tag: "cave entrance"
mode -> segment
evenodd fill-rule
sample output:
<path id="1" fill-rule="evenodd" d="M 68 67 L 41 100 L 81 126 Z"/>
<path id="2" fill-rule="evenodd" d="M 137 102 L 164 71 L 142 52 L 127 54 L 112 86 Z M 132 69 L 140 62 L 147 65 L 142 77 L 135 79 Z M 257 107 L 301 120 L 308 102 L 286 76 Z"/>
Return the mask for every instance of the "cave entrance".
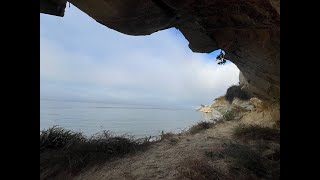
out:
<path id="1" fill-rule="evenodd" d="M 80 130 L 86 134 L 90 135 L 106 129 L 119 134 L 125 133 L 139 136 L 150 135 L 157 135 L 162 131 L 172 131 L 176 132 L 201 120 L 201 116 L 195 110 L 202 104 L 211 104 L 213 99 L 223 95 L 228 87 L 238 83 L 239 70 L 234 64 L 227 62 L 221 66 L 217 64 L 216 58 L 222 50 L 217 50 L 211 53 L 195 53 L 190 50 L 188 41 L 179 30 L 172 28 L 154 33 L 147 36 L 131 36 L 120 33 L 99 24 L 77 8 L 69 8 L 63 19 L 40 13 L 40 73 L 41 119 L 40 128 L 43 129 L 57 125 L 76 131 Z"/>

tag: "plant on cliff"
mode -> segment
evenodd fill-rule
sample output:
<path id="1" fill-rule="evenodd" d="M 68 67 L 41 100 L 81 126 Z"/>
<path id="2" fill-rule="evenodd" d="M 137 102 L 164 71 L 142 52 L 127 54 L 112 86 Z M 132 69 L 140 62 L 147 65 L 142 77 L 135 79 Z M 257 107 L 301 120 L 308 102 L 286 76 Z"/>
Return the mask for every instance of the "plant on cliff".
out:
<path id="1" fill-rule="evenodd" d="M 240 86 L 236 85 L 234 85 L 228 88 L 226 93 L 225 98 L 229 103 L 233 103 L 231 102 L 235 99 L 233 98 L 238 98 L 242 100 L 248 100 L 252 97 L 251 96 L 247 91 L 242 90 Z"/>
<path id="2" fill-rule="evenodd" d="M 217 63 L 219 64 L 217 65 L 222 65 L 226 63 L 225 54 L 221 51 L 223 50 L 221 50 L 219 55 L 216 57 L 216 61 L 221 61 Z"/>
<path id="3" fill-rule="evenodd" d="M 235 115 L 233 111 L 228 111 L 223 114 L 223 118 L 227 121 L 233 120 L 235 117 Z"/>

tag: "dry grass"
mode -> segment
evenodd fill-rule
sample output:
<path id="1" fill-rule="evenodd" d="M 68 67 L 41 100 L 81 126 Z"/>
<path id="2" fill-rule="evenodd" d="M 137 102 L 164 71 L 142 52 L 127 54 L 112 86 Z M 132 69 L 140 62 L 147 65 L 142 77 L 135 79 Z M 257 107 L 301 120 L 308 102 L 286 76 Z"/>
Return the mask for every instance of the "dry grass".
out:
<path id="1" fill-rule="evenodd" d="M 206 160 L 202 159 L 186 159 L 180 163 L 180 167 L 177 169 L 179 173 L 179 175 L 177 179 L 192 180 L 218 180 L 222 179 L 218 169 L 216 169 L 210 165 L 209 164 Z"/>
<path id="2" fill-rule="evenodd" d="M 247 145 L 235 144 L 232 143 L 227 145 L 226 146 L 223 152 L 222 156 L 227 159 L 230 159 L 232 164 L 231 168 L 234 172 L 236 170 L 239 172 L 243 171 L 242 172 L 246 174 L 253 174 L 257 176 L 258 177 L 262 177 L 266 176 L 267 171 L 267 167 L 265 163 L 266 163 L 259 153 L 251 149 L 251 147 Z"/>
<path id="3" fill-rule="evenodd" d="M 129 153 L 130 153 L 145 149 L 149 143 L 148 139 L 140 140 L 135 140 L 130 137 L 120 136 L 113 136 L 107 131 L 105 131 L 89 138 L 85 137 L 82 133 L 74 132 L 58 127 L 53 127 L 40 132 L 40 179 L 45 179 L 63 174 L 76 174 L 81 170 L 89 165 L 100 164 L 114 157 L 120 157 Z"/>
<path id="4" fill-rule="evenodd" d="M 168 140 L 175 136 L 175 134 L 170 132 L 166 133 L 162 132 L 160 136 L 160 141 L 167 140 Z"/>
<path id="5" fill-rule="evenodd" d="M 222 148 L 217 150 L 211 151 L 206 151 L 205 154 L 210 159 L 213 161 L 222 160 L 229 164 L 229 173 L 224 175 L 226 177 L 231 177 L 231 179 L 280 179 L 280 147 L 279 143 L 280 133 L 279 129 L 277 129 L 255 125 L 244 125 L 242 124 L 233 129 L 233 137 L 242 141 L 232 141 L 223 144 Z"/>
<path id="6" fill-rule="evenodd" d="M 268 157 L 263 154 L 267 149 L 257 145 L 248 145 L 237 143 L 231 142 L 226 144 L 225 144 L 223 149 L 219 151 L 209 151 L 205 152 L 205 155 L 214 161 L 219 160 L 223 160 L 229 164 L 229 173 L 224 175 L 226 177 L 241 177 L 244 179 L 279 179 L 280 173 L 280 155 L 279 151 L 276 151 Z"/>
<path id="7" fill-rule="evenodd" d="M 194 134 L 196 134 L 212 127 L 213 127 L 214 123 L 208 122 L 199 122 L 199 123 L 191 127 L 188 131 L 189 133 L 193 135 Z"/>
<path id="8" fill-rule="evenodd" d="M 264 126 L 254 125 L 248 125 L 240 124 L 234 129 L 233 133 L 233 137 L 244 141 L 253 140 L 263 140 L 279 142 L 280 138 L 280 131 L 278 128 L 262 127 Z"/>
<path id="9" fill-rule="evenodd" d="M 173 145 L 177 144 L 179 140 L 177 136 L 178 135 L 170 132 L 166 133 L 162 132 L 162 134 L 160 136 L 160 141 L 167 141 L 165 140 L 169 141 L 170 144 Z"/>

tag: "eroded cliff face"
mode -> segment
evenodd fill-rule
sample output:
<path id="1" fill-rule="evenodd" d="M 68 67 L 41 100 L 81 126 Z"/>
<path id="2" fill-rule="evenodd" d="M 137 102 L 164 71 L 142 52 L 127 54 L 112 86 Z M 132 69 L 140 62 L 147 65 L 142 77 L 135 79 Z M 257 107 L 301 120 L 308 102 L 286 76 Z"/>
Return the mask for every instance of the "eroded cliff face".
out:
<path id="1" fill-rule="evenodd" d="M 210 122 L 220 122 L 224 121 L 237 120 L 242 123 L 255 124 L 255 123 L 262 124 L 265 126 L 280 128 L 280 106 L 276 103 L 270 103 L 270 101 L 262 101 L 259 99 L 254 97 L 249 100 L 241 100 L 236 98 L 230 103 L 226 100 L 224 96 L 216 98 L 213 103 L 209 106 L 205 106 L 199 109 L 200 112 L 205 113 L 206 117 L 210 117 Z M 229 119 L 223 116 L 229 113 L 233 114 L 233 118 Z"/>
<path id="2" fill-rule="evenodd" d="M 280 101 L 280 0 L 80 0 L 70 0 L 71 3 L 100 23 L 119 32 L 131 35 L 148 35 L 160 30 L 174 27 L 180 30 L 188 41 L 190 49 L 194 52 L 209 53 L 218 49 L 223 49 L 226 53 L 226 58 L 237 65 L 241 72 L 241 84 L 252 93 L 262 99 L 276 101 Z M 61 0 L 45 0 L 52 2 L 59 2 L 61 6 Z M 41 12 L 46 12 L 42 8 Z M 59 16 L 63 16 L 62 12 Z"/>

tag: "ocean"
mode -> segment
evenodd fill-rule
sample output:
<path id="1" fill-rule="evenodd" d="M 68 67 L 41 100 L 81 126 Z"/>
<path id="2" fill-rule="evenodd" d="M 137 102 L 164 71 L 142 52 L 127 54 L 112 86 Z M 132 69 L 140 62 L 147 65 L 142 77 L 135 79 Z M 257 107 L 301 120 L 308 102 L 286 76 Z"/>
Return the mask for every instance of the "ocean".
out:
<path id="1" fill-rule="evenodd" d="M 195 107 L 168 107 L 152 106 L 113 104 L 90 102 L 60 101 L 62 100 L 46 100 L 42 99 L 40 102 L 40 130 L 43 130 L 53 126 L 59 126 L 71 130 L 84 133 L 85 135 L 90 136 L 104 130 L 108 130 L 116 135 L 132 135 L 136 137 L 156 136 L 160 135 L 162 131 L 178 133 L 205 119 L 204 115 L 197 111 Z"/>

